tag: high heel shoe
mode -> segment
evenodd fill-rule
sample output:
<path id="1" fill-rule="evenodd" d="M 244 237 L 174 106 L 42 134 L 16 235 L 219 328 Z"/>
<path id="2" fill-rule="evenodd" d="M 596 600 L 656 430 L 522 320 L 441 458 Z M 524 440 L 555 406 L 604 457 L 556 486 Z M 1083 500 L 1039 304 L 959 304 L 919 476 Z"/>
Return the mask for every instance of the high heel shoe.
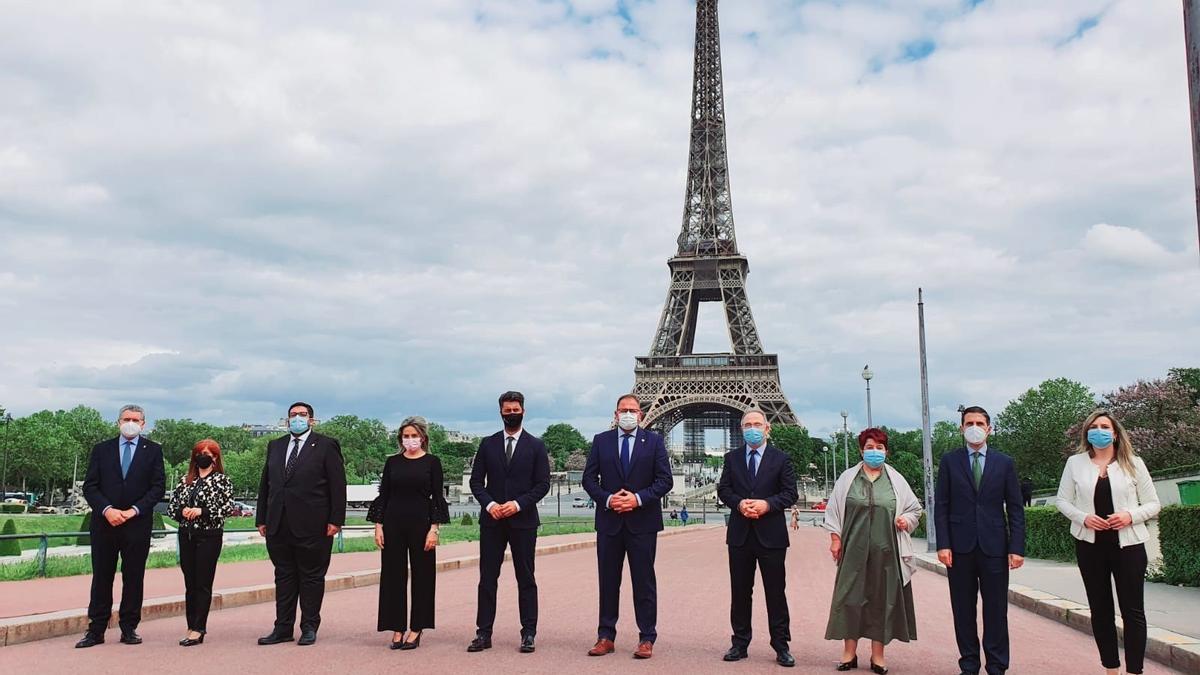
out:
<path id="1" fill-rule="evenodd" d="M 205 635 L 205 633 L 200 633 L 199 637 L 194 639 L 189 637 L 186 637 L 178 642 L 180 646 L 188 647 L 203 644 Z"/>
<path id="2" fill-rule="evenodd" d="M 886 667 L 875 664 L 872 659 L 870 663 L 870 667 L 873 673 L 880 675 L 886 675 L 890 671 Z"/>
<path id="3" fill-rule="evenodd" d="M 417 632 L 415 640 L 411 641 L 405 641 L 400 648 L 402 650 L 410 650 L 415 649 L 419 647 L 421 638 L 422 632 Z"/>
<path id="4" fill-rule="evenodd" d="M 399 641 L 393 638 L 390 642 L 389 649 L 396 650 L 404 649 L 404 634 L 402 633 Z"/>
<path id="5" fill-rule="evenodd" d="M 850 661 L 844 662 L 839 663 L 836 667 L 836 671 L 847 671 L 859 668 L 856 654 Z"/>

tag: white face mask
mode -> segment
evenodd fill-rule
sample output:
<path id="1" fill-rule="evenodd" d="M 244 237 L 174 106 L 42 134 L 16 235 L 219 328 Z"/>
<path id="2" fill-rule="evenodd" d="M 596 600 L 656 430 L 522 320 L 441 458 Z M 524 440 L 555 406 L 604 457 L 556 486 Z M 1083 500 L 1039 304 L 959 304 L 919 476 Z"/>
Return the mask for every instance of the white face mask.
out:
<path id="1" fill-rule="evenodd" d="M 618 426 L 626 432 L 634 430 L 638 425 L 638 416 L 636 413 L 626 412 L 618 414 Z"/>
<path id="2" fill-rule="evenodd" d="M 142 429 L 141 424 L 131 421 L 126 421 L 120 425 L 120 432 L 122 436 L 128 439 L 132 439 L 138 436 Z"/>
<path id="3" fill-rule="evenodd" d="M 422 442 L 420 438 L 403 438 L 401 442 L 402 446 L 405 450 L 412 451 L 422 448 Z"/>
<path id="4" fill-rule="evenodd" d="M 982 427 L 972 426 L 964 430 L 963 434 L 968 443 L 974 445 L 978 445 L 984 442 L 987 437 L 987 433 Z"/>

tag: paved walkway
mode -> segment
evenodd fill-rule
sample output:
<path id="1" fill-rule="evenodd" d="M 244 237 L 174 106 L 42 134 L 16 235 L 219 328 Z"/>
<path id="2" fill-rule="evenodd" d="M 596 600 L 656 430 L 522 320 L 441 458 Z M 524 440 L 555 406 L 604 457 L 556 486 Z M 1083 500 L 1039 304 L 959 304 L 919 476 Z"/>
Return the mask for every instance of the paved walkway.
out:
<path id="1" fill-rule="evenodd" d="M 419 650 L 407 652 L 386 650 L 387 635 L 375 632 L 378 590 L 373 586 L 327 594 L 318 644 L 304 649 L 290 644 L 259 648 L 253 641 L 272 626 L 273 605 L 261 604 L 213 612 L 207 644 L 186 650 L 175 645 L 185 630 L 180 618 L 145 622 L 140 629 L 146 644 L 131 647 L 117 643 L 115 631 L 109 631 L 110 643 L 88 650 L 72 650 L 73 636 L 0 648 L 0 663 L 35 665 L 38 673 L 107 672 L 162 672 L 166 663 L 176 672 L 241 672 L 251 664 L 257 671 L 311 673 L 381 673 L 403 668 L 440 668 L 448 672 L 597 673 L 628 669 L 650 673 L 714 673 L 779 672 L 766 641 L 766 620 L 761 591 L 756 595 L 755 622 L 758 632 L 749 660 L 730 665 L 719 661 L 729 642 L 727 563 L 721 527 L 661 538 L 657 561 L 660 614 L 655 658 L 641 663 L 629 658 L 636 636 L 629 590 L 625 587 L 616 654 L 592 659 L 583 654 L 594 640 L 597 602 L 595 551 L 587 549 L 539 558 L 537 568 L 542 612 L 536 654 L 519 655 L 515 589 L 510 566 L 506 565 L 502 579 L 494 650 L 473 655 L 463 651 L 474 630 L 476 568 L 448 571 L 438 575 L 438 629 L 428 631 Z M 828 673 L 840 654 L 839 644 L 823 640 L 834 570 L 827 553 L 827 536 L 816 528 L 802 528 L 794 536 L 788 564 L 793 643 L 799 673 Z M 1014 673 L 1051 672 L 1067 675 L 1102 672 L 1093 641 L 1088 635 L 1013 606 L 1010 610 Z M 892 643 L 886 661 L 894 673 L 958 673 L 945 578 L 922 570 L 913 579 L 919 639 L 911 644 Z M 269 581 L 269 567 L 257 562 L 222 566 L 217 586 Z M 356 565 L 377 566 L 377 555 L 369 553 L 334 556 L 335 569 L 346 571 Z M 86 580 L 44 580 L 47 593 L 54 582 L 74 582 L 70 597 L 86 598 Z M 1144 671 L 1150 675 L 1175 672 L 1149 661 Z M 444 556 L 457 555 L 475 544 L 447 545 Z M 177 570 L 154 570 L 174 574 L 174 586 L 149 591 L 179 593 Z M 6 609 L 16 595 L 0 595 L 0 605 Z M 152 584 L 169 583 L 155 573 Z M 861 648 L 860 663 L 867 659 L 867 649 Z M 29 607 L 34 598 L 20 599 Z"/>

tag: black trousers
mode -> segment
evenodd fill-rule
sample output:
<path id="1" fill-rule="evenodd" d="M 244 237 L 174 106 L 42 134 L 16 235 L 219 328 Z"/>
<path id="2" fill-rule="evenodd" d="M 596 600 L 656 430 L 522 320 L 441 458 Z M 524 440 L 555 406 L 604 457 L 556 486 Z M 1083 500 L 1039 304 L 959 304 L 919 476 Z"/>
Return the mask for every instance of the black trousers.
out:
<path id="1" fill-rule="evenodd" d="M 425 551 L 424 546 L 430 527 L 429 522 L 384 526 L 384 547 L 381 552 L 381 566 L 377 630 L 384 631 L 404 632 L 410 629 L 417 631 L 434 627 L 436 549 Z M 410 616 L 408 586 L 411 565 L 412 599 Z"/>
<path id="2" fill-rule="evenodd" d="M 1144 583 L 1148 560 L 1144 545 L 1139 544 L 1122 548 L 1116 543 L 1092 543 L 1076 540 L 1077 562 L 1085 588 L 1091 615 L 1091 626 L 1104 668 L 1120 668 L 1118 645 L 1112 589 L 1115 580 L 1116 595 L 1124 626 L 1124 639 L 1127 673 L 1142 673 L 1147 640 L 1147 626 L 1144 608 Z"/>
<path id="3" fill-rule="evenodd" d="M 123 589 L 119 609 L 119 625 L 123 633 L 134 630 L 140 622 L 143 599 L 144 576 L 151 540 L 151 520 L 140 516 L 133 521 L 117 527 L 111 527 L 106 523 L 93 527 L 90 534 L 91 548 L 92 580 L 88 612 L 90 633 L 103 635 L 111 616 L 113 601 L 113 584 L 120 557 Z"/>
<path id="4" fill-rule="evenodd" d="M 655 568 L 657 532 L 635 534 L 623 528 L 615 535 L 597 533 L 597 551 L 599 582 L 599 622 L 596 637 L 615 640 L 619 615 L 620 591 L 624 564 L 627 556 L 633 589 L 635 618 L 639 631 L 639 641 L 656 642 L 657 597 Z"/>
<path id="5" fill-rule="evenodd" d="M 731 594 L 730 622 L 733 632 L 731 645 L 743 648 L 749 647 L 752 637 L 751 619 L 752 611 L 752 597 L 756 567 L 761 573 L 767 608 L 771 647 L 777 651 L 787 650 L 790 639 L 790 619 L 786 596 L 786 548 L 765 548 L 755 534 L 750 532 L 743 546 L 728 546 Z"/>
<path id="6" fill-rule="evenodd" d="M 477 611 L 477 636 L 491 638 L 496 611 L 496 598 L 499 574 L 503 563 L 506 548 L 511 548 L 511 556 L 518 587 L 518 603 L 522 636 L 536 636 L 538 613 L 538 592 L 534 571 L 534 562 L 537 532 L 536 528 L 512 528 L 502 522 L 496 526 L 480 527 L 480 578 L 478 586 Z"/>
<path id="7" fill-rule="evenodd" d="M 986 660 L 986 672 L 993 675 L 1005 672 L 1009 666 L 1009 641 L 1007 620 L 1009 571 L 1007 556 L 987 556 L 978 547 L 968 553 L 954 553 L 951 567 L 947 570 L 956 639 L 960 654 L 959 667 L 962 672 L 978 673 L 981 665 L 977 618 L 977 599 L 982 596 L 983 631 L 982 644 Z"/>
<path id="8" fill-rule="evenodd" d="M 300 631 L 310 630 L 317 631 L 320 624 L 320 611 L 325 589 L 325 576 L 329 566 L 333 538 L 321 535 L 310 537 L 294 537 L 288 525 L 285 514 L 276 535 L 267 537 L 267 550 L 275 570 L 276 615 L 275 628 L 278 633 L 292 634 L 294 628 L 297 600 L 300 608 Z"/>
<path id="9" fill-rule="evenodd" d="M 222 548 L 223 536 L 223 529 L 200 530 L 192 528 L 180 528 L 178 532 L 178 542 L 180 562 L 185 584 L 185 608 L 188 630 L 206 633 L 207 620 L 211 604 L 213 586 L 218 559 Z"/>

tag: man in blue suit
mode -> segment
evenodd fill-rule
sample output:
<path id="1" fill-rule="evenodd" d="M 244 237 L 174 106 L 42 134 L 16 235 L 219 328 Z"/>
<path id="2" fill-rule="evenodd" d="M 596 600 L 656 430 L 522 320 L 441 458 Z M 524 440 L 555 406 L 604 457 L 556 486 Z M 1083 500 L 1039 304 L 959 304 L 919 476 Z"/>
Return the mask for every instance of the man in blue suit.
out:
<path id="1" fill-rule="evenodd" d="M 1025 529 L 1024 506 L 1015 464 L 1011 458 L 987 446 L 986 440 L 990 432 L 990 415 L 981 407 L 974 406 L 963 409 L 960 426 L 968 446 L 946 453 L 940 461 L 936 487 L 934 516 L 939 560 L 946 566 L 957 641 L 960 653 L 959 666 L 962 673 L 978 674 L 981 664 L 977 622 L 977 597 L 982 595 L 984 627 L 982 641 L 988 675 L 999 675 L 1009 668 L 1009 643 L 1007 621 L 1007 594 L 1010 569 L 1021 567 L 1025 550 Z"/>
<path id="2" fill-rule="evenodd" d="M 673 482 L 669 458 L 662 436 L 638 427 L 643 416 L 637 396 L 626 394 L 618 399 L 614 417 L 618 428 L 595 435 L 582 478 L 582 485 L 597 505 L 595 520 L 599 574 L 599 622 L 596 644 L 588 651 L 589 657 L 613 653 L 619 607 L 620 587 L 625 558 L 628 556 L 639 642 L 634 658 L 651 659 L 656 638 L 657 598 L 654 565 L 657 535 L 663 528 L 661 501 L 672 489 Z"/>
<path id="3" fill-rule="evenodd" d="M 480 555 L 476 636 L 467 648 L 470 653 L 490 649 L 496 609 L 497 582 L 507 548 L 511 549 L 513 565 L 518 586 L 518 603 L 521 626 L 521 653 L 533 653 L 538 617 L 538 601 L 534 565 L 537 531 L 540 521 L 537 504 L 549 492 L 550 470 L 547 449 L 541 439 L 523 430 L 524 398 L 520 392 L 510 391 L 500 395 L 499 401 L 504 430 L 484 439 L 474 458 L 469 484 L 475 498 L 480 505 Z"/>

